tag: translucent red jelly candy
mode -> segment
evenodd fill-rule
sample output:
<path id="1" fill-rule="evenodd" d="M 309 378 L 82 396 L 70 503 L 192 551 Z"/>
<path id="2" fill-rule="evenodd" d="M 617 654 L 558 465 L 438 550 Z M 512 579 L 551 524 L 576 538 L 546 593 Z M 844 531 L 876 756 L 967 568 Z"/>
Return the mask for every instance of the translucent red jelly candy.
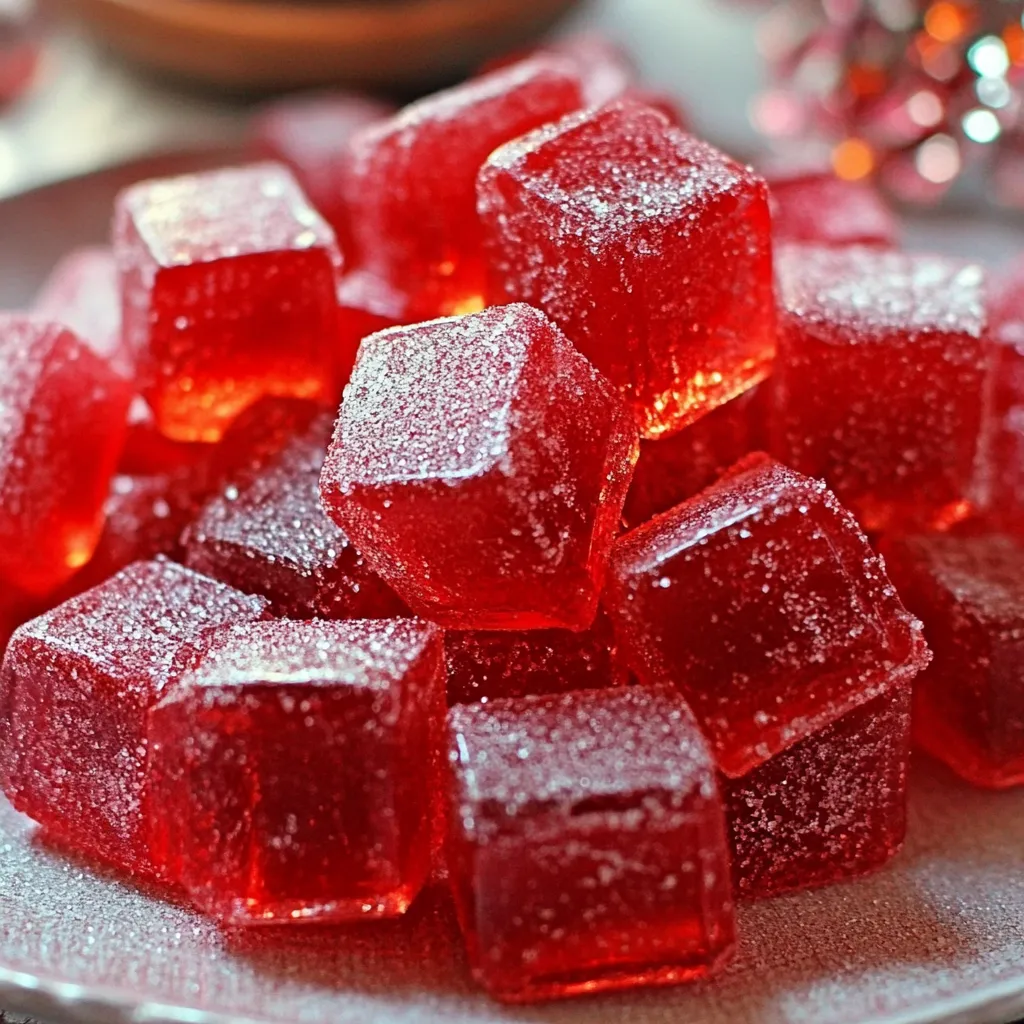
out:
<path id="1" fill-rule="evenodd" d="M 648 438 L 677 430 L 760 381 L 770 370 L 775 344 L 770 225 L 766 188 L 762 180 L 706 144 L 675 129 L 663 115 L 640 104 L 626 101 L 572 115 L 497 150 L 480 170 L 478 207 L 487 234 L 494 300 L 518 299 L 542 308 L 633 404 L 641 430 Z"/>
<path id="2" fill-rule="evenodd" d="M 294 618 L 378 618 L 402 613 L 402 602 L 369 568 L 343 532 L 321 511 L 319 495 L 319 478 L 334 418 L 323 412 L 272 457 L 245 487 L 229 486 L 206 505 L 185 536 L 186 564 L 199 572 L 235 586 L 244 592 L 261 594 L 269 600 L 274 614 Z"/>
<path id="3" fill-rule="evenodd" d="M 484 286 L 480 230 L 475 209 L 474 181 L 479 167 L 496 146 L 581 106 L 582 99 L 578 77 L 570 61 L 540 57 L 477 78 L 419 101 L 388 120 L 355 136 L 346 189 L 352 207 L 356 258 L 363 266 L 401 289 L 412 289 L 408 319 L 471 311 L 482 307 Z"/>
<path id="4" fill-rule="evenodd" d="M 285 163 L 292 169 L 309 200 L 334 229 L 342 252 L 347 253 L 350 247 L 349 212 L 342 190 L 342 176 L 351 152 L 349 143 L 354 133 L 390 115 L 395 108 L 385 102 L 356 94 L 340 92 L 281 97 L 263 107 L 254 118 L 250 126 L 251 145 L 260 156 Z"/>
<path id="5" fill-rule="evenodd" d="M 767 459 L 754 457 L 714 486 L 621 538 L 614 546 L 604 601 L 625 661 L 645 681 L 674 683 L 687 697 L 726 775 L 739 777 L 897 683 L 912 678 L 928 658 L 919 623 L 907 613 L 856 523 L 820 481 L 809 479 Z"/>
<path id="6" fill-rule="evenodd" d="M 356 270 L 341 279 L 338 291 L 340 338 L 337 352 L 338 380 L 348 382 L 361 340 L 371 334 L 406 322 L 408 297 L 384 280 L 366 271 Z"/>
<path id="7" fill-rule="evenodd" d="M 456 706 L 449 713 L 450 752 L 453 775 L 449 846 L 451 883 L 474 974 L 492 994 L 506 1001 L 525 1001 L 648 984 L 675 983 L 705 976 L 731 952 L 734 933 L 727 850 L 713 762 L 684 701 L 671 690 L 634 687 Z"/>
<path id="8" fill-rule="evenodd" d="M 163 561 L 134 564 L 98 587 L 80 595 L 18 628 L 10 642 L 0 672 L 0 707 L 6 706 L 8 719 L 3 743 L 6 793 L 15 807 L 75 848 L 134 871 L 148 871 L 141 812 L 146 746 L 146 714 L 172 679 L 172 662 L 185 646 L 196 644 L 209 627 L 262 618 L 266 603 L 176 565 Z"/>
<path id="9" fill-rule="evenodd" d="M 981 267 L 940 257 L 909 255 L 863 248 L 833 249 L 794 246 L 784 248 L 777 258 L 780 309 L 779 354 L 773 379 L 775 405 L 773 452 L 794 469 L 825 478 L 840 500 L 854 512 L 865 529 L 873 531 L 913 524 L 946 526 L 968 514 L 982 429 L 990 355 Z"/>
<path id="10" fill-rule="evenodd" d="M 840 881 L 880 867 L 901 848 L 906 830 L 906 795 L 910 737 L 911 686 L 905 683 L 847 713 L 837 721 L 760 765 L 742 778 L 721 781 L 731 838 L 733 876 L 738 892 L 746 897 L 763 897 Z"/>
<path id="11" fill-rule="evenodd" d="M 42 597 L 69 579 L 91 556 L 103 527 L 103 506 L 125 437 L 125 421 L 131 397 L 130 385 L 70 331 L 51 321 L 18 314 L 0 314 L 0 587 L 8 586 Z"/>
<path id="12" fill-rule="evenodd" d="M 932 664 L 918 679 L 914 688 L 914 735 L 916 743 L 978 786 L 1001 787 L 1024 783 L 1024 662 L 1019 654 L 1024 627 L 1024 549 L 1008 538 L 993 533 L 974 536 L 918 536 L 884 541 L 883 549 L 888 567 L 909 607 L 924 620 L 926 637 L 935 654 Z"/>
<path id="13" fill-rule="evenodd" d="M 197 468 L 208 458 L 210 450 L 209 445 L 173 441 L 161 433 L 151 409 L 141 396 L 135 396 L 129 409 L 126 439 L 119 466 L 119 471 L 130 476 L 149 476 Z"/>
<path id="14" fill-rule="evenodd" d="M 345 920 L 398 914 L 405 910 L 428 874 L 435 745 L 444 709 L 444 676 L 440 629 L 413 619 L 367 622 L 269 622 L 229 627 L 209 634 L 190 667 L 149 715 L 148 806 L 153 860 L 184 887 L 198 907 L 232 924 Z"/>
<path id="15" fill-rule="evenodd" d="M 216 441 L 238 413 L 264 394 L 334 401 L 338 385 L 334 363 L 338 321 L 336 289 L 341 260 L 332 230 L 308 202 L 290 173 L 279 165 L 267 164 L 136 184 L 118 196 L 113 242 L 122 277 L 125 338 L 138 363 L 139 378 L 163 434 L 182 441 Z"/>
<path id="16" fill-rule="evenodd" d="M 586 628 L 594 618 L 608 551 L 616 531 L 638 444 L 629 412 L 612 388 L 541 314 L 519 304 L 383 332 L 363 341 L 320 481 L 324 505 L 374 569 L 418 613 L 455 629 Z"/>

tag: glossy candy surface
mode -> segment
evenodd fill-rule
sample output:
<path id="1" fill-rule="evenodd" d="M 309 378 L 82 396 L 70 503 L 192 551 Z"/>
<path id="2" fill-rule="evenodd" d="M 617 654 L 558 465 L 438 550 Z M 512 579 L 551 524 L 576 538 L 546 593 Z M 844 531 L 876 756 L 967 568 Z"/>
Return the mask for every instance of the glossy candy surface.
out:
<path id="1" fill-rule="evenodd" d="M 180 882 L 198 907 L 228 923 L 321 922 L 388 916 L 404 912 L 427 875 L 437 740 L 444 711 L 444 673 L 440 629 L 412 619 L 336 623 L 277 621 L 231 626 L 208 634 L 187 670 L 150 713 L 148 766 L 150 843 L 153 859 L 169 877 Z"/>
<path id="2" fill-rule="evenodd" d="M 633 405 L 642 434 L 649 437 L 672 433 L 756 384 L 768 374 L 775 345 L 769 212 L 765 182 L 708 145 L 678 130 L 660 113 L 630 100 L 575 114 L 497 149 L 480 171 L 478 208 L 487 234 L 493 301 L 523 300 L 543 309 Z"/>
<path id="3" fill-rule="evenodd" d="M 415 612 L 453 629 L 587 628 L 594 618 L 608 551 L 615 535 L 638 446 L 629 411 L 612 388 L 538 311 L 518 304 L 383 332 L 363 341 L 320 482 L 324 506 L 375 570 Z"/>
<path id="4" fill-rule="evenodd" d="M 342 260 L 332 230 L 309 203 L 289 171 L 276 164 L 263 164 L 136 184 L 119 195 L 115 217 L 114 247 L 122 280 L 125 340 L 138 365 L 139 380 L 162 433 L 180 441 L 217 441 L 238 413 L 266 394 L 334 402 L 338 386 L 334 358 L 338 327 L 336 288 Z"/>
<path id="5" fill-rule="evenodd" d="M 708 490 L 625 535 L 614 546 L 603 604 L 613 622 L 622 658 L 643 681 L 674 683 L 690 703 L 726 776 L 739 777 L 918 671 L 928 658 L 919 624 L 907 613 L 855 521 L 820 481 L 811 480 L 761 456 L 753 456 Z"/>
<path id="6" fill-rule="evenodd" d="M 590 993 L 642 983 L 667 984 L 702 977 L 724 960 L 732 948 L 734 928 L 722 812 L 711 758 L 685 703 L 673 690 L 634 687 L 457 706 L 448 713 L 452 782 L 449 855 L 453 889 L 475 976 L 499 999 L 518 1001 Z"/>

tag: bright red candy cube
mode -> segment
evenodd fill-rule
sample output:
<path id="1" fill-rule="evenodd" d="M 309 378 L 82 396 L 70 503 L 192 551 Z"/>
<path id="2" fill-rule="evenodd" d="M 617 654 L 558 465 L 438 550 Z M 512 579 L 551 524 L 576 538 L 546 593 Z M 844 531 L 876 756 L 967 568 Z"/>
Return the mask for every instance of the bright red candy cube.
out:
<path id="1" fill-rule="evenodd" d="M 686 696 L 708 738 L 722 772 L 737 778 L 919 671 L 928 658 L 919 623 L 905 610 L 855 520 L 820 483 L 756 455 L 699 495 L 625 535 L 614 546 L 603 604 L 613 622 L 623 660 L 644 682 L 671 682 Z"/>
<path id="2" fill-rule="evenodd" d="M 262 108 L 250 123 L 250 144 L 260 156 L 286 164 L 291 168 L 310 201 L 334 229 L 342 252 L 348 253 L 350 246 L 349 212 L 342 188 L 344 170 L 351 153 L 349 142 L 356 132 L 389 116 L 394 110 L 393 106 L 380 100 L 347 92 L 327 92 L 278 98 Z"/>
<path id="3" fill-rule="evenodd" d="M 487 235 L 494 301 L 520 300 L 542 308 L 633 405 L 642 434 L 650 438 L 675 431 L 750 388 L 769 373 L 775 348 L 770 222 L 766 186 L 760 178 L 704 143 L 678 130 L 660 113 L 633 101 L 575 114 L 497 149 L 480 171 L 477 203 Z"/>
<path id="4" fill-rule="evenodd" d="M 342 262 L 332 229 L 311 206 L 289 171 L 277 165 L 265 164 L 135 184 L 118 196 L 113 243 L 122 278 L 125 340 L 137 361 L 141 385 L 162 432 L 180 441 L 216 441 L 241 411 L 265 394 L 334 402 L 337 391 L 335 349 L 338 330 L 337 281 Z"/>
<path id="5" fill-rule="evenodd" d="M 324 507 L 363 554 L 367 562 L 419 615 L 457 629 L 584 629 L 593 622 L 609 549 L 616 532 L 638 447 L 629 411 L 615 392 L 540 312 L 519 304 L 383 332 L 363 341 L 320 481 Z"/>
<path id="6" fill-rule="evenodd" d="M 126 416 L 131 397 L 131 385 L 69 330 L 49 320 L 18 314 L 0 314 L 0 588 L 10 587 L 43 597 L 68 580 L 92 555 L 103 526 L 103 507 L 124 440 Z"/>
<path id="7" fill-rule="evenodd" d="M 732 849 L 733 878 L 738 894 L 754 899 L 833 883 L 877 869 L 901 849 L 906 832 L 908 763 L 910 751 L 911 685 L 904 683 L 856 708 L 822 730 L 768 760 L 741 778 L 721 780 Z"/>
<path id="8" fill-rule="evenodd" d="M 4 786 L 14 806 L 76 849 L 136 872 L 150 872 L 142 826 L 147 713 L 173 678 L 175 657 L 186 647 L 197 644 L 206 630 L 214 626 L 261 619 L 266 603 L 166 561 L 133 564 L 102 585 L 80 595 L 18 628 L 10 641 L 0 672 L 0 708 L 6 708 Z"/>
<path id="9" fill-rule="evenodd" d="M 1021 652 L 1024 633 L 1024 552 L 1019 543 L 996 533 L 967 536 L 914 536 L 884 541 L 882 548 L 891 574 L 908 606 L 924 621 L 925 633 L 935 660 L 914 684 L 914 742 L 976 785 L 998 788 L 1024 783 L 1024 659 Z"/>
<path id="10" fill-rule="evenodd" d="M 497 999 L 520 1002 L 650 984 L 670 984 L 707 976 L 728 957 L 734 942 L 734 921 L 722 809 L 713 762 L 684 700 L 669 688 L 632 687 L 459 705 L 448 712 L 452 781 L 448 851 L 452 888 L 474 975 Z"/>
<path id="11" fill-rule="evenodd" d="M 475 177 L 482 163 L 496 146 L 581 106 L 581 87 L 572 62 L 542 56 L 482 76 L 416 102 L 389 119 L 356 135 L 352 142 L 352 157 L 347 173 L 346 190 L 352 211 L 356 261 L 409 296 L 408 320 L 472 311 L 483 307 L 484 271 L 481 253 L 481 233 L 475 207 Z"/>
<path id="12" fill-rule="evenodd" d="M 403 605 L 393 592 L 370 569 L 344 533 L 320 508 L 319 478 L 333 424 L 333 416 L 322 412 L 265 464 L 245 487 L 229 486 L 205 505 L 185 536 L 185 563 L 195 570 L 246 592 L 260 594 L 269 600 L 273 614 L 293 618 L 380 618 L 403 613 Z"/>
<path id="13" fill-rule="evenodd" d="M 980 454 L 991 360 L 981 267 L 934 256 L 917 256 L 858 247 L 842 249 L 794 246 L 783 249 L 777 261 L 780 310 L 779 354 L 774 375 L 773 453 L 793 468 L 824 479 L 866 530 L 877 531 L 903 526 L 946 526 L 966 516 L 975 493 L 975 466 Z"/>
<path id="14" fill-rule="evenodd" d="M 388 916 L 404 912 L 428 875 L 438 739 L 444 712 L 444 673 L 440 629 L 414 619 L 336 622 L 275 621 L 227 627 L 209 634 L 186 672 L 149 714 L 148 813 L 152 857 L 170 879 L 180 882 L 198 907 L 230 924 L 321 922 Z"/>

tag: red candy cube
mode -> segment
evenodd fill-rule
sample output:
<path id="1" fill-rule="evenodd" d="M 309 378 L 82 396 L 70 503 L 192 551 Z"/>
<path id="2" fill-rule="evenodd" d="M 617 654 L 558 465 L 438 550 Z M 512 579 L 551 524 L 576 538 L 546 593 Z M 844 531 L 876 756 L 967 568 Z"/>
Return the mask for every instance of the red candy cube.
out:
<path id="1" fill-rule="evenodd" d="M 319 498 L 319 478 L 334 418 L 321 413 L 263 466 L 246 487 L 230 486 L 208 503 L 185 536 L 186 564 L 197 571 L 247 592 L 266 596 L 275 615 L 293 618 L 379 618 L 401 613 L 403 606 L 397 597 L 367 566 L 341 529 L 323 513 Z"/>
<path id="2" fill-rule="evenodd" d="M 19 627 L 10 641 L 0 672 L 0 707 L 6 707 L 4 787 L 14 806 L 73 847 L 133 871 L 149 872 L 142 826 L 147 713 L 173 678 L 173 660 L 184 648 L 196 644 L 208 628 L 262 618 L 265 603 L 169 562 L 136 563 L 102 585 Z"/>
<path id="3" fill-rule="evenodd" d="M 906 255 L 863 248 L 833 249 L 795 246 L 784 248 L 777 262 L 781 313 L 778 360 L 773 380 L 775 405 L 773 451 L 791 467 L 824 479 L 867 530 L 874 531 L 905 525 L 946 526 L 965 516 L 976 493 L 973 485 L 986 407 L 990 355 L 981 267 L 939 257 Z"/>
<path id="4" fill-rule="evenodd" d="M 130 375 L 131 360 L 123 343 L 121 324 L 122 315 L 119 276 L 112 249 L 105 247 L 91 247 L 74 250 L 57 263 L 35 301 L 34 309 L 37 314 L 60 323 L 74 331 L 96 354 L 126 375 Z"/>
<path id="5" fill-rule="evenodd" d="M 572 62 L 539 57 L 481 77 L 418 101 L 388 120 L 355 136 L 346 187 L 352 210 L 356 257 L 365 268 L 411 294 L 407 320 L 470 311 L 483 307 L 484 273 L 481 256 L 481 233 L 476 213 L 474 183 L 479 167 L 496 146 L 581 106 L 581 88 Z"/>
<path id="6" fill-rule="evenodd" d="M 712 759 L 685 703 L 673 690 L 633 687 L 456 706 L 449 713 L 450 754 L 453 776 L 450 817 L 449 858 L 452 886 L 475 977 L 496 997 L 513 1003 L 648 984 L 667 984 L 705 977 L 726 959 L 733 945 L 734 925 L 722 811 Z"/>
<path id="7" fill-rule="evenodd" d="M 278 98 L 258 111 L 250 126 L 251 145 L 260 156 L 282 162 L 291 168 L 310 201 L 334 229 L 342 252 L 347 253 L 350 247 L 349 213 L 342 189 L 342 177 L 351 153 L 349 142 L 356 132 L 389 116 L 395 109 L 384 101 L 341 91 Z"/>
<path id="8" fill-rule="evenodd" d="M 590 629 L 579 632 L 564 630 L 549 630 L 474 632 L 448 631 L 445 635 L 445 652 L 447 671 L 447 692 L 449 704 L 483 702 L 504 698 L 602 688 L 624 682 L 623 676 L 613 667 L 611 630 L 605 616 L 599 615 Z"/>
<path id="9" fill-rule="evenodd" d="M 737 778 L 919 671 L 928 657 L 919 624 L 907 613 L 856 523 L 822 484 L 756 455 L 704 492 L 619 539 L 613 550 L 604 602 L 625 661 L 643 681 L 674 683 L 688 699 L 726 775 Z"/>
<path id="10" fill-rule="evenodd" d="M 91 557 L 103 526 L 103 506 L 124 440 L 126 416 L 131 397 L 130 385 L 70 331 L 51 321 L 18 314 L 0 314 L 0 585 L 43 597 L 66 581 Z"/>
<path id="11" fill-rule="evenodd" d="M 340 334 L 337 356 L 339 381 L 348 382 L 359 346 L 364 338 L 385 329 L 405 323 L 408 297 L 395 289 L 384 280 L 365 271 L 357 270 L 341 279 L 338 291 Z"/>
<path id="12" fill-rule="evenodd" d="M 437 740 L 444 712 L 444 675 L 440 630 L 413 619 L 370 622 L 268 622 L 230 627 L 210 633 L 188 670 L 149 714 L 148 806 L 152 859 L 185 888 L 197 906 L 230 924 L 335 921 L 402 914 L 428 875 Z"/>
<path id="13" fill-rule="evenodd" d="M 542 308 L 633 405 L 642 433 L 649 438 L 676 431 L 756 384 L 769 373 L 775 345 L 770 226 L 766 187 L 761 179 L 702 142 L 674 128 L 662 114 L 634 102 L 625 101 L 575 114 L 500 148 L 485 163 L 478 180 L 479 209 L 488 238 L 494 301 L 521 300 Z"/>
<path id="14" fill-rule="evenodd" d="M 208 458 L 210 449 L 209 445 L 173 441 L 160 432 L 153 412 L 141 396 L 135 396 L 129 408 L 126 439 L 118 469 L 124 474 L 138 476 L 162 474 L 197 468 Z"/>
<path id="15" fill-rule="evenodd" d="M 612 388 L 539 312 L 523 305 L 513 305 L 388 331 L 365 339 L 346 392 L 334 439 L 320 480 L 324 507 L 356 545 L 370 566 L 418 613 L 453 629 L 587 628 L 594 618 L 609 548 L 616 531 L 638 446 L 629 412 Z"/>
<path id="16" fill-rule="evenodd" d="M 888 567 L 908 606 L 924 620 L 927 641 L 934 651 L 933 663 L 914 684 L 914 742 L 976 785 L 998 788 L 1024 783 L 1024 659 L 1022 653 L 1024 630 L 1024 549 L 1008 538 L 993 533 L 973 536 L 920 536 L 888 540 L 882 545 Z"/>
<path id="17" fill-rule="evenodd" d="M 903 684 L 847 713 L 831 725 L 772 758 L 739 779 L 725 779 L 722 784 L 731 840 L 734 883 L 740 895 L 756 898 L 833 883 L 878 868 L 901 848 L 906 830 L 906 798 L 910 737 L 911 686 Z"/>
<path id="18" fill-rule="evenodd" d="M 338 331 L 337 278 L 342 262 L 331 228 L 310 205 L 288 170 L 268 164 L 142 183 L 125 190 L 118 199 L 113 240 L 123 284 L 125 340 L 138 362 L 139 379 L 162 432 L 180 441 L 217 441 L 237 414 L 265 394 L 333 401 L 337 393 L 335 346 Z"/>

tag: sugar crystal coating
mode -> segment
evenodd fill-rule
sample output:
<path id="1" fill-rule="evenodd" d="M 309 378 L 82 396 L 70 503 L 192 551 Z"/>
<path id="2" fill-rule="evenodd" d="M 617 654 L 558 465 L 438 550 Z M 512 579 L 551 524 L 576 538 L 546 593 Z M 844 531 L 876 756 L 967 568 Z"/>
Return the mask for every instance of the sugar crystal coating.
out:
<path id="1" fill-rule="evenodd" d="M 901 848 L 906 830 L 906 792 L 910 747 L 911 685 L 902 684 L 852 710 L 832 724 L 772 758 L 739 779 L 725 779 L 722 783 L 732 850 L 733 878 L 739 895 L 761 897 L 834 883 L 873 870 L 886 862 Z"/>
<path id="2" fill-rule="evenodd" d="M 910 679 L 926 664 L 927 652 L 918 623 L 904 608 L 856 522 L 820 481 L 808 479 L 762 456 L 741 464 L 714 486 L 620 538 L 614 546 L 603 604 L 613 623 L 624 662 L 644 681 L 672 683 L 686 696 L 708 738 L 723 773 L 737 778 L 901 681 Z"/>
<path id="3" fill-rule="evenodd" d="M 667 984 L 705 976 L 727 957 L 733 944 L 734 927 L 722 811 L 711 757 L 683 700 L 671 690 L 634 687 L 455 706 L 448 714 L 452 776 L 449 853 L 453 890 L 474 973 L 493 995 L 510 1002 L 565 996 L 643 984 Z"/>
<path id="4" fill-rule="evenodd" d="M 10 586 L 42 597 L 69 579 L 91 556 L 103 527 L 103 507 L 124 439 L 126 415 L 131 396 L 130 385 L 69 330 L 52 321 L 19 314 L 0 314 L 0 587 Z"/>
<path id="5" fill-rule="evenodd" d="M 583 96 L 573 63 L 552 57 L 538 57 L 483 76 L 415 102 L 389 119 L 356 135 L 352 142 L 352 156 L 347 173 L 346 190 L 352 210 L 356 261 L 398 288 L 411 290 L 408 320 L 480 309 L 484 287 L 480 230 L 475 210 L 474 182 L 479 167 L 496 146 L 581 106 Z"/>
<path id="6" fill-rule="evenodd" d="M 149 714 L 148 816 L 151 855 L 167 876 L 181 883 L 197 906 L 229 923 L 318 922 L 384 916 L 403 912 L 422 885 L 428 871 L 437 743 L 444 711 L 444 671 L 439 628 L 415 620 L 395 619 L 370 622 L 266 622 L 229 626 L 208 634 L 183 675 Z"/>
<path id="7" fill-rule="evenodd" d="M 0 672 L 0 707 L 7 707 L 4 744 L 8 752 L 4 783 L 7 794 L 14 806 L 75 848 L 131 870 L 148 871 L 140 819 L 146 748 L 145 715 L 173 679 L 175 658 L 213 626 L 263 618 L 265 603 L 167 561 L 135 563 L 105 583 L 20 626 L 9 643 Z"/>
<path id="8" fill-rule="evenodd" d="M 217 441 L 231 420 L 261 396 L 272 395 L 333 401 L 336 395 L 334 349 L 338 326 L 336 287 L 341 260 L 332 229 L 312 207 L 289 172 L 276 164 L 262 164 L 136 184 L 118 196 L 114 227 L 114 246 L 122 281 L 125 342 L 137 360 L 140 381 L 162 431 L 178 441 Z"/>
<path id="9" fill-rule="evenodd" d="M 918 745 L 979 786 L 1002 787 L 1024 783 L 1024 550 L 1016 541 L 998 534 L 984 533 L 971 536 L 915 536 L 885 539 L 882 549 L 893 578 L 909 607 L 924 621 L 925 633 L 935 657 L 930 667 L 917 679 L 914 689 L 914 739 Z"/>
<path id="10" fill-rule="evenodd" d="M 650 438 L 679 429 L 757 383 L 769 372 L 775 341 L 769 214 L 765 182 L 711 147 L 673 127 L 663 114 L 629 100 L 574 114 L 501 147 L 484 164 L 478 180 L 478 207 L 487 235 L 493 301 L 523 300 L 544 310 L 590 360 L 633 404 L 642 433 Z"/>
<path id="11" fill-rule="evenodd" d="M 984 425 L 991 360 L 981 266 L 940 257 L 908 255 L 859 247 L 840 249 L 790 245 L 776 259 L 780 308 L 779 354 L 773 379 L 775 404 L 772 452 L 799 471 L 823 477 L 868 531 L 909 526 L 944 526 L 966 515 L 975 497 L 975 468 L 985 449 Z"/>
<path id="12" fill-rule="evenodd" d="M 274 614 L 294 618 L 380 618 L 402 613 L 402 604 L 392 591 L 369 568 L 342 530 L 326 516 L 320 505 L 319 478 L 333 424 L 331 413 L 320 413 L 264 466 L 246 487 L 229 486 L 207 503 L 188 531 L 185 541 L 185 563 L 195 570 L 247 592 L 266 596 Z"/>
<path id="13" fill-rule="evenodd" d="M 629 412 L 611 387 L 540 313 L 520 304 L 383 332 L 363 341 L 320 481 L 324 505 L 374 569 L 417 613 L 454 629 L 586 628 L 594 618 L 608 550 L 616 531 L 638 444 Z"/>

